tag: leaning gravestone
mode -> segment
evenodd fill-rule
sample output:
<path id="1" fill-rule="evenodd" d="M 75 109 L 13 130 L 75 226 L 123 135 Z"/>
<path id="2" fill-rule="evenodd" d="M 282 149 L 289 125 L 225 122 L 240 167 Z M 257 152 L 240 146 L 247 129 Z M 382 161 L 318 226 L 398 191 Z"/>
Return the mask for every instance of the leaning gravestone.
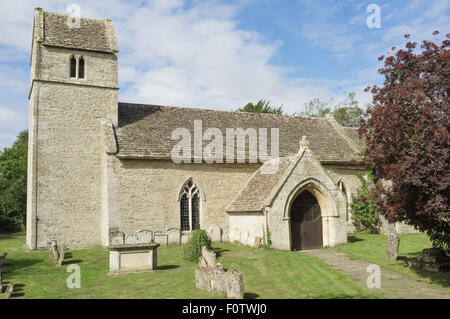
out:
<path id="1" fill-rule="evenodd" d="M 66 245 L 63 243 L 62 242 L 61 248 L 59 254 L 58 263 L 59 267 L 60 265 L 61 267 L 64 260 L 65 256 Z"/>
<path id="2" fill-rule="evenodd" d="M 8 299 L 9 298 L 12 296 L 13 290 L 13 284 L 11 283 L 9 284 L 8 285 L 5 292 L 4 297 Z"/>
<path id="3" fill-rule="evenodd" d="M 52 251 L 55 258 L 57 260 L 59 259 L 59 255 L 58 250 L 57 242 L 56 240 L 52 240 L 51 245 Z"/>
<path id="4" fill-rule="evenodd" d="M 386 251 L 386 257 L 391 260 L 397 260 L 399 248 L 399 244 L 400 240 L 397 232 L 394 225 L 390 224 L 389 223 L 388 230 L 388 239 Z"/>

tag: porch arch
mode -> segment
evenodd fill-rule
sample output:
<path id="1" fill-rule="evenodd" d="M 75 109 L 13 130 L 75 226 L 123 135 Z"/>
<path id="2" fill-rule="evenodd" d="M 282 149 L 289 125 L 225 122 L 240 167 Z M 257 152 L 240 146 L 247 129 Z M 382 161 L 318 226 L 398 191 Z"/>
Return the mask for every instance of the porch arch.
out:
<path id="1" fill-rule="evenodd" d="M 336 199 L 324 185 L 318 180 L 314 178 L 307 178 L 294 187 L 289 194 L 285 203 L 283 219 L 288 221 L 289 225 L 289 244 L 292 248 L 291 219 L 291 211 L 292 205 L 298 196 L 305 191 L 307 191 L 312 194 L 317 201 L 320 207 L 322 219 L 322 241 L 324 246 L 329 246 L 331 242 L 330 239 L 330 218 L 333 217 L 339 216 L 338 208 L 335 201 Z"/>

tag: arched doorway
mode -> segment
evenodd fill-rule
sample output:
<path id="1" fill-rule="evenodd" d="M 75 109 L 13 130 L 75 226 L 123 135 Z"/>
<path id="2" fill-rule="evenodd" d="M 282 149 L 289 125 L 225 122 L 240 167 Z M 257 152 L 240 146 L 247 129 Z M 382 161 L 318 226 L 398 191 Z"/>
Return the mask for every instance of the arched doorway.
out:
<path id="1" fill-rule="evenodd" d="M 321 209 L 317 200 L 309 191 L 305 190 L 297 196 L 291 206 L 290 213 L 291 246 L 291 250 L 301 250 L 321 248 L 323 244 L 322 223 Z"/>

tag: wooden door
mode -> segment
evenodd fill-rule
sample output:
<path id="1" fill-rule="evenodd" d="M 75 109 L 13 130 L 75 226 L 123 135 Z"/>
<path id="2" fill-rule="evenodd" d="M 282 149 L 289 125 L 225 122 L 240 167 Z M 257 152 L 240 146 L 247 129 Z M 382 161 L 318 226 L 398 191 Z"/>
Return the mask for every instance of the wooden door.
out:
<path id="1" fill-rule="evenodd" d="M 303 191 L 295 200 L 291 207 L 290 217 L 291 229 L 291 250 L 300 250 L 321 248 L 323 244 L 322 236 L 322 222 L 320 206 L 314 196 L 309 191 Z"/>

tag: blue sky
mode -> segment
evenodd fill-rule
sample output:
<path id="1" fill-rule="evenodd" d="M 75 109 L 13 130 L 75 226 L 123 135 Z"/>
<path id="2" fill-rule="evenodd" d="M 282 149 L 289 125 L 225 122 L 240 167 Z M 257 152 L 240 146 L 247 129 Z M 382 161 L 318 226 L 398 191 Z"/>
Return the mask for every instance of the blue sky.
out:
<path id="1" fill-rule="evenodd" d="M 368 84 L 380 83 L 378 56 L 384 54 L 393 46 L 400 46 L 404 43 L 403 34 L 410 33 L 413 40 L 435 39 L 431 34 L 436 29 L 443 34 L 450 32 L 450 0 L 428 0 L 371 1 L 350 0 L 330 1 L 320 0 L 285 0 L 281 1 L 255 0 L 200 1 L 196 0 L 101 1 L 85 0 L 16 0 L 1 8 L 0 19 L 0 148 L 11 145 L 19 131 L 28 127 L 29 57 L 34 7 L 41 6 L 44 10 L 64 13 L 71 3 L 79 5 L 83 17 L 112 19 L 119 43 L 119 101 L 188 106 L 230 110 L 261 98 L 269 99 L 275 105 L 282 105 L 288 113 L 301 111 L 306 102 L 314 98 L 342 100 L 347 92 L 355 92 L 360 105 L 370 102 L 371 96 L 362 91 Z M 366 19 L 373 13 L 365 11 L 370 4 L 379 5 L 381 15 L 381 28 L 367 28 Z"/>

